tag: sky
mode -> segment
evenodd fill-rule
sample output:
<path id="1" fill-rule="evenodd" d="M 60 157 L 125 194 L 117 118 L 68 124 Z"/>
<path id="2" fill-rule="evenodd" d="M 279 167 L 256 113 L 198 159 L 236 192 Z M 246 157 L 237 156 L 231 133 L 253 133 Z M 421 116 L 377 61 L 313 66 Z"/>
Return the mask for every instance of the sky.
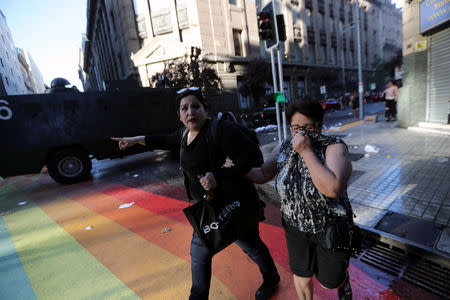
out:
<path id="1" fill-rule="evenodd" d="M 81 46 L 82 33 L 86 32 L 86 6 L 87 0 L 0 0 L 0 8 L 4 14 L 13 39 L 14 46 L 27 49 L 43 75 L 44 83 L 49 86 L 52 79 L 59 77 L 66 78 L 72 85 L 76 85 L 82 91 L 82 85 L 78 76 L 78 71 L 79 49 Z"/>
<path id="2" fill-rule="evenodd" d="M 86 6 L 87 0 L 0 0 L 0 8 L 5 16 L 16 47 L 26 48 L 36 63 L 42 74 L 46 85 L 50 86 L 51 80 L 57 77 L 62 77 L 67 79 L 72 85 L 76 85 L 82 91 L 82 85 L 78 76 L 78 69 L 79 49 L 81 46 L 81 36 L 86 30 Z M 399 7 L 403 7 L 403 0 L 392 0 Z"/>

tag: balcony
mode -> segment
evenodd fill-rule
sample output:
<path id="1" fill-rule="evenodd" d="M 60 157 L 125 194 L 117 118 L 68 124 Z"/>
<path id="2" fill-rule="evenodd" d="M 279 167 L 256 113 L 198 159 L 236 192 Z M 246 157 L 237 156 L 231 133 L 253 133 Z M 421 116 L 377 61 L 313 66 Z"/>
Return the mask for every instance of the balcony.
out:
<path id="1" fill-rule="evenodd" d="M 294 41 L 299 42 L 302 40 L 301 32 L 301 28 L 300 25 L 296 24 L 294 24 L 293 27 L 293 31 Z"/>

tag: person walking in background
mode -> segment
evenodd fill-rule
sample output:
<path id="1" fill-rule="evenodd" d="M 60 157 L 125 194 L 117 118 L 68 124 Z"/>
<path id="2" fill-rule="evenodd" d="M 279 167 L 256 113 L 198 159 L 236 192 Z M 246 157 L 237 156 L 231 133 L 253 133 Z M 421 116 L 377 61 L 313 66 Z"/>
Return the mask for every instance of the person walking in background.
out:
<path id="1" fill-rule="evenodd" d="M 334 251 L 326 249 L 322 244 L 322 235 L 326 227 L 334 222 L 327 217 L 331 211 L 336 215 L 353 221 L 353 213 L 346 191 L 352 168 L 347 147 L 341 139 L 322 135 L 321 130 L 323 124 L 324 110 L 318 101 L 297 101 L 289 103 L 287 114 L 290 125 L 292 140 L 285 140 L 274 149 L 270 158 L 259 168 L 253 168 L 245 176 L 250 180 L 259 184 L 266 183 L 276 176 L 276 188 L 281 200 L 282 223 L 285 231 L 290 268 L 294 275 L 294 283 L 299 299 L 304 300 L 313 299 L 313 275 L 322 286 L 328 289 L 338 289 L 339 300 L 352 300 L 352 292 L 347 271 L 350 254 L 346 251 Z"/>
<path id="2" fill-rule="evenodd" d="M 250 207 L 259 221 L 264 220 L 264 203 L 259 198 L 254 184 L 243 177 L 252 167 L 260 166 L 263 162 L 263 157 L 258 145 L 253 142 L 236 124 L 228 121 L 213 121 L 208 118 L 207 111 L 207 103 L 199 88 L 185 88 L 177 92 L 178 116 L 185 127 L 171 135 L 126 137 L 112 139 L 119 142 L 119 149 L 125 149 L 138 143 L 146 146 L 149 150 L 162 149 L 172 149 L 181 144 L 180 159 L 188 200 L 205 201 L 214 201 L 238 193 L 247 201 L 246 205 Z M 280 279 L 275 264 L 267 247 L 260 238 L 258 223 L 253 223 L 240 229 L 236 243 L 258 266 L 262 274 L 263 282 L 255 294 L 256 300 L 265 300 L 270 298 L 275 292 Z M 212 260 L 213 256 L 194 230 L 190 248 L 192 284 L 189 300 L 208 300 L 212 273 Z M 214 196 L 212 200 L 205 200 L 205 196 L 211 192 Z M 223 168 L 228 157 L 234 162 Z M 212 143 L 211 134 L 215 134 L 216 143 Z M 211 128 L 215 128 L 213 133 Z"/>
<path id="3" fill-rule="evenodd" d="M 359 112 L 359 107 L 358 90 L 357 92 L 356 90 L 352 92 L 350 96 L 350 100 L 349 105 L 352 107 L 354 116 L 356 118 L 358 118 Z"/>
<path id="4" fill-rule="evenodd" d="M 381 96 L 385 98 L 385 114 L 386 122 L 389 122 L 390 120 L 395 121 L 396 119 L 396 104 L 398 100 L 398 87 L 391 82 L 393 81 L 388 81 L 386 84 L 386 88 L 383 92 Z"/>

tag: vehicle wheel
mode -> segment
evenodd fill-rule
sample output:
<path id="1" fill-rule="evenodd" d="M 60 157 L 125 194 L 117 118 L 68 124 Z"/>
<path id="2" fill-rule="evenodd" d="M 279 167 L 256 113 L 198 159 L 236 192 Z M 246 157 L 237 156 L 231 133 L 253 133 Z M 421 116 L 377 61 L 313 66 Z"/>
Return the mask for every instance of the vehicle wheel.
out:
<path id="1" fill-rule="evenodd" d="M 69 148 L 65 149 L 59 150 L 51 154 L 47 163 L 49 176 L 50 175 L 56 182 L 69 184 L 74 183 L 81 181 L 89 176 L 92 168 L 92 163 L 87 153 L 83 149 L 77 148 Z"/>

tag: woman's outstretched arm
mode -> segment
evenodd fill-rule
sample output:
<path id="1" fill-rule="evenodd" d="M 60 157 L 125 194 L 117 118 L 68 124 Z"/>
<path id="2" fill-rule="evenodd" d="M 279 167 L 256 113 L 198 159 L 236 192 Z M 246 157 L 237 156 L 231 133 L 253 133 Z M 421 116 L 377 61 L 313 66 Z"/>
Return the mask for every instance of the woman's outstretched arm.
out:
<path id="1" fill-rule="evenodd" d="M 253 182 L 258 184 L 262 184 L 267 182 L 273 179 L 277 172 L 277 157 L 281 144 L 280 142 L 273 150 L 269 158 L 265 161 L 261 167 L 253 168 L 247 173 L 246 173 L 244 177 L 249 180 Z"/>

